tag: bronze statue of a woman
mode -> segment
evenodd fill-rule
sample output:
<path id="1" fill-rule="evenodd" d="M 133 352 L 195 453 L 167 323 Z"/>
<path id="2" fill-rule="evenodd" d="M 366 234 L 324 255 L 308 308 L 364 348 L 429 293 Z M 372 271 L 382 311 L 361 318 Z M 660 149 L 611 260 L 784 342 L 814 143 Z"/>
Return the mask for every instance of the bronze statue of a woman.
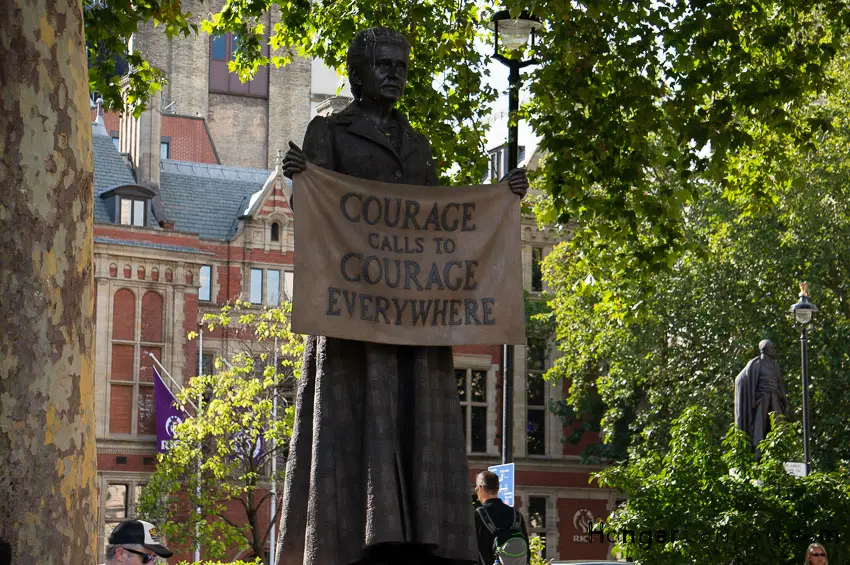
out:
<path id="1" fill-rule="evenodd" d="M 296 421 L 286 469 L 283 516 L 278 551 L 280 565 L 464 564 L 476 561 L 469 473 L 451 347 L 400 346 L 313 336 L 307 340 L 296 403 Z M 283 161 L 284 173 L 291 178 L 305 169 L 306 162 L 347 175 L 378 181 L 416 185 L 437 185 L 437 177 L 429 144 L 394 107 L 403 94 L 408 71 L 410 46 L 404 36 L 388 28 L 374 28 L 359 33 L 348 49 L 347 65 L 354 102 L 336 116 L 314 118 L 308 126 L 302 151 L 292 144 Z M 518 170 L 509 175 L 510 189 L 522 198 L 528 186 L 524 171 Z"/>

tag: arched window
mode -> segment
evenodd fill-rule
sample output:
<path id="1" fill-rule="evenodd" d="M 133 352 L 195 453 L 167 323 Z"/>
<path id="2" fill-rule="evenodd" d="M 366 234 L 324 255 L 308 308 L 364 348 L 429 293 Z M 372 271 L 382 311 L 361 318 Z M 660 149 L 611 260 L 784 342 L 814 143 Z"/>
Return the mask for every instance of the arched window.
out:
<path id="1" fill-rule="evenodd" d="M 280 226 L 278 222 L 273 222 L 271 225 L 271 241 L 278 242 L 280 238 Z"/>
<path id="2" fill-rule="evenodd" d="M 161 359 L 164 346 L 164 300 L 162 295 L 154 291 L 148 291 L 142 296 L 140 313 L 137 307 L 136 296 L 131 290 L 124 288 L 115 293 L 113 300 L 112 349 L 110 384 L 109 432 L 113 434 L 132 434 L 153 436 L 156 432 L 155 419 L 154 378 L 150 353 Z"/>
<path id="3" fill-rule="evenodd" d="M 133 292 L 125 288 L 117 291 L 113 298 L 113 326 L 111 350 L 110 401 L 110 421 L 109 428 L 111 433 L 130 434 L 132 430 L 133 397 L 135 390 L 135 376 L 134 372 L 135 356 L 135 318 L 136 298 Z"/>

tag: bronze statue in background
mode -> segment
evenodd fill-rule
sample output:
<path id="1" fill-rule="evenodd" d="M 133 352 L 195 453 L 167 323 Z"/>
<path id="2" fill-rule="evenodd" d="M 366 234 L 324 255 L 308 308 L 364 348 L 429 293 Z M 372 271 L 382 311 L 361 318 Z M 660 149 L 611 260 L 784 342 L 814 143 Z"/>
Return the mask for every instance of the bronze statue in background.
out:
<path id="1" fill-rule="evenodd" d="M 770 430 L 770 414 L 774 413 L 777 417 L 788 417 L 790 411 L 779 364 L 775 358 L 775 344 L 769 340 L 762 340 L 759 344 L 760 355 L 749 361 L 745 367 L 738 375 L 735 380 L 734 404 L 735 408 L 735 424 L 749 435 L 751 447 L 759 454 L 758 445 L 766 436 Z"/>

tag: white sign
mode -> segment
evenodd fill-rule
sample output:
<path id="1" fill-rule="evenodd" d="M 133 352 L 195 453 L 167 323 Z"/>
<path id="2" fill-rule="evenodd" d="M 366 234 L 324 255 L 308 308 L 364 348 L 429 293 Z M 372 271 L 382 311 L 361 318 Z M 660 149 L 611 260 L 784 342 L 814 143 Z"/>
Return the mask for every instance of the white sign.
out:
<path id="1" fill-rule="evenodd" d="M 806 477 L 806 467 L 804 463 L 800 462 L 786 462 L 784 465 L 786 472 L 793 476 L 800 477 Z"/>

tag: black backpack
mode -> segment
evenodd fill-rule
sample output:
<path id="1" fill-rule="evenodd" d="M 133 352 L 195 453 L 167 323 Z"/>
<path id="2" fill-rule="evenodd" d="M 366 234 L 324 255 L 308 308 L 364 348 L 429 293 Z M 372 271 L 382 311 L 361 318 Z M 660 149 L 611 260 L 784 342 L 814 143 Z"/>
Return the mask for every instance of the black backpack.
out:
<path id="1" fill-rule="evenodd" d="M 514 517 L 510 527 L 498 529 L 483 506 L 479 506 L 476 510 L 484 525 L 495 536 L 493 544 L 494 565 L 526 565 L 528 561 L 528 545 L 521 528 L 521 515 L 513 508 Z"/>

